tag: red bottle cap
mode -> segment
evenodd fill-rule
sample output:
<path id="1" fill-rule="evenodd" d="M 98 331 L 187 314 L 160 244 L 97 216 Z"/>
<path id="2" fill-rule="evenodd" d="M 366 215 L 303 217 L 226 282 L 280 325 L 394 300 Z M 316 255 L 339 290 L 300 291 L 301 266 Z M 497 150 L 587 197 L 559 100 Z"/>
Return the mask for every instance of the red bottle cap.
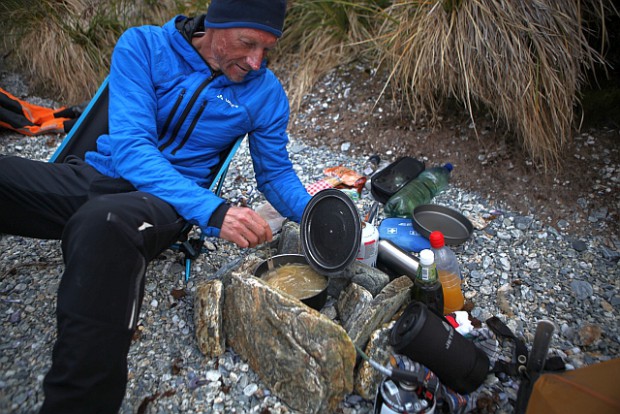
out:
<path id="1" fill-rule="evenodd" d="M 432 248 L 440 248 L 444 246 L 445 242 L 443 234 L 439 231 L 434 231 L 430 233 L 429 238 L 430 243 Z"/>

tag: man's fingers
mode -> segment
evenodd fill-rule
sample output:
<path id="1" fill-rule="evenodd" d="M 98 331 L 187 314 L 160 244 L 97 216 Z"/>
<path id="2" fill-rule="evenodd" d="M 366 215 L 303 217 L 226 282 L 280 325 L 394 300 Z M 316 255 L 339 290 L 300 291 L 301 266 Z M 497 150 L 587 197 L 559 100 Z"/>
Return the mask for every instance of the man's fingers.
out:
<path id="1" fill-rule="evenodd" d="M 231 207 L 228 211 L 224 219 L 220 233 L 220 237 L 235 243 L 240 247 L 254 247 L 267 241 L 271 241 L 273 236 L 270 228 L 267 222 L 259 215 L 249 208 L 241 207 Z"/>

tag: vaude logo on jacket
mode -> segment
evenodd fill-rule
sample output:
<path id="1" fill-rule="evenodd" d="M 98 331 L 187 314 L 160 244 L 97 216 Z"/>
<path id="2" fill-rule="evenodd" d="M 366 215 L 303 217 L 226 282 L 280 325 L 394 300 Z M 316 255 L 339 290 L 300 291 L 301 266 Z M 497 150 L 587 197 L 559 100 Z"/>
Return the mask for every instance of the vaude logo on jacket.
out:
<path id="1" fill-rule="evenodd" d="M 216 97 L 221 100 L 227 103 L 230 107 L 234 108 L 238 108 L 239 106 L 239 105 L 232 103 L 229 99 L 224 97 L 222 94 L 218 94 Z"/>

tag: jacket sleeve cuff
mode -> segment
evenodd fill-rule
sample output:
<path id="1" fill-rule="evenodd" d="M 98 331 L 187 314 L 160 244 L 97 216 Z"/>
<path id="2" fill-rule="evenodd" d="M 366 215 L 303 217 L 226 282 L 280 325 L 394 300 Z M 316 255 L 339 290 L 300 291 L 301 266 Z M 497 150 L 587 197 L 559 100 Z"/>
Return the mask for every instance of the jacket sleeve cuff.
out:
<path id="1" fill-rule="evenodd" d="M 221 203 L 215 210 L 212 214 L 208 222 L 208 227 L 214 227 L 220 229 L 223 223 L 224 218 L 230 207 L 230 205 L 226 203 Z"/>

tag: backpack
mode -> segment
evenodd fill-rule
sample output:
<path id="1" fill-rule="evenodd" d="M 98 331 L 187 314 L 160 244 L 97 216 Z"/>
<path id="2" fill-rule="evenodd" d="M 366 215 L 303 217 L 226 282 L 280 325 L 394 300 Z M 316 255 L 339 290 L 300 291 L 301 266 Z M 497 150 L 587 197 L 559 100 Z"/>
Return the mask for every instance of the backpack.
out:
<path id="1" fill-rule="evenodd" d="M 69 107 L 62 107 L 58 109 L 54 109 L 29 103 L 14 96 L 0 87 L 0 127 L 7 128 L 22 134 L 30 136 L 39 135 L 49 133 L 67 133 L 75 123 L 86 105 L 80 105 Z"/>

